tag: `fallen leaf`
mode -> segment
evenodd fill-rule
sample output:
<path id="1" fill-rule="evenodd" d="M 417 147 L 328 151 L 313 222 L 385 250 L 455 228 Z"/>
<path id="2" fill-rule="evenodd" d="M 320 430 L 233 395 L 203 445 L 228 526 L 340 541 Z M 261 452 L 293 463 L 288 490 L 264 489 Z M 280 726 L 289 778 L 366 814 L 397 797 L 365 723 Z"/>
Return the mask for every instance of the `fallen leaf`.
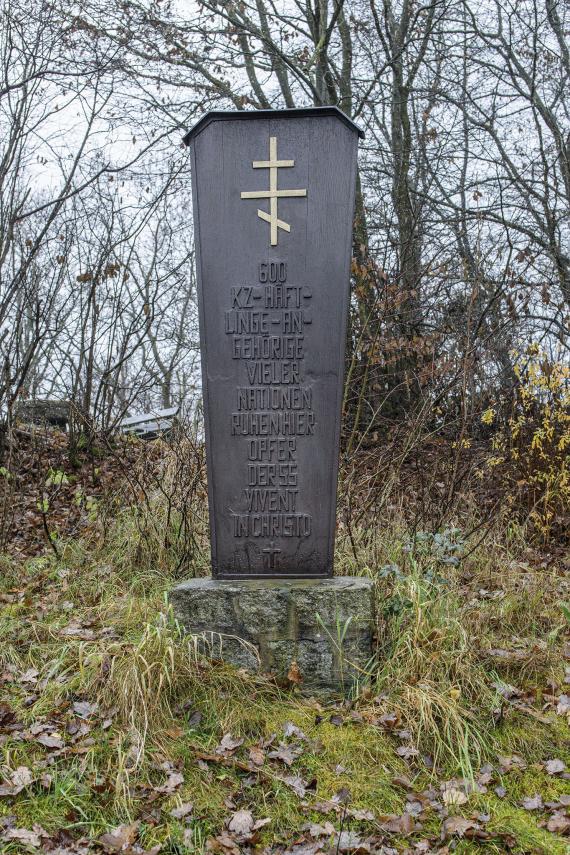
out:
<path id="1" fill-rule="evenodd" d="M 521 697 L 524 693 L 512 685 L 495 682 L 491 684 L 501 696 L 508 700 Z M 501 650 L 488 650 L 487 654 L 501 658 L 509 658 L 511 654 L 511 651 Z"/>
<path id="2" fill-rule="evenodd" d="M 549 820 L 546 827 L 550 832 L 560 834 L 566 834 L 570 833 L 570 819 L 563 812 L 555 812 Z"/>
<path id="3" fill-rule="evenodd" d="M 181 773 L 175 772 L 169 772 L 167 780 L 163 785 L 155 788 L 155 793 L 172 794 L 184 781 L 184 777 Z"/>
<path id="4" fill-rule="evenodd" d="M 390 833 L 408 835 L 415 829 L 415 822 L 413 818 L 410 814 L 406 813 L 402 815 L 388 814 L 379 816 L 378 820 L 382 829 Z"/>
<path id="5" fill-rule="evenodd" d="M 25 766 L 19 766 L 12 775 L 12 783 L 15 787 L 22 788 L 29 785 L 34 779 L 31 770 Z"/>
<path id="6" fill-rule="evenodd" d="M 48 790 L 52 785 L 53 779 L 52 775 L 48 773 L 42 773 L 39 779 L 41 786 Z"/>
<path id="7" fill-rule="evenodd" d="M 397 776 L 391 779 L 394 786 L 398 786 L 407 789 L 411 789 L 413 786 L 412 781 L 408 777 L 404 776 Z"/>
<path id="8" fill-rule="evenodd" d="M 224 735 L 220 743 L 214 753 L 225 756 L 230 756 L 239 747 L 243 744 L 244 740 L 240 738 L 235 738 L 229 733 Z"/>
<path id="9" fill-rule="evenodd" d="M 48 730 L 53 730 L 53 725 L 48 723 L 39 721 L 36 721 L 30 725 L 29 730 L 29 735 L 36 736 L 41 733 Z"/>
<path id="10" fill-rule="evenodd" d="M 522 770 L 527 768 L 526 762 L 519 755 L 514 755 L 510 756 L 499 756 L 500 772 L 508 772 L 515 768 Z"/>
<path id="11" fill-rule="evenodd" d="M 307 787 L 307 782 L 298 776 L 283 776 L 283 777 L 278 778 L 297 794 L 296 795 L 302 798 L 305 796 Z"/>
<path id="12" fill-rule="evenodd" d="M 415 800 L 411 800 L 406 803 L 405 811 L 415 818 L 419 817 L 423 812 L 424 808 L 421 802 Z"/>
<path id="13" fill-rule="evenodd" d="M 558 759 L 553 759 L 545 762 L 545 770 L 548 774 L 552 776 L 560 774 L 566 770 L 566 764 L 562 760 Z"/>
<path id="14" fill-rule="evenodd" d="M 262 766 L 265 761 L 265 753 L 260 747 L 256 746 L 251 746 L 248 751 L 250 759 L 253 764 L 257 766 Z"/>
<path id="15" fill-rule="evenodd" d="M 365 809 L 351 809 L 346 813 L 353 819 L 357 821 L 375 821 L 375 815 L 373 811 Z"/>
<path id="16" fill-rule="evenodd" d="M 178 739 L 182 737 L 185 733 L 184 729 L 178 726 L 173 726 L 165 730 L 165 734 L 172 739 Z"/>
<path id="17" fill-rule="evenodd" d="M 322 825 L 317 823 L 313 823 L 309 825 L 308 830 L 310 836 L 314 838 L 325 837 L 330 837 L 337 832 L 333 824 L 327 821 Z"/>
<path id="18" fill-rule="evenodd" d="M 523 798 L 522 803 L 522 807 L 526 810 L 530 811 L 537 810 L 542 810 L 544 806 L 541 795 L 537 794 L 532 797 L 527 797 Z"/>
<path id="19" fill-rule="evenodd" d="M 73 703 L 73 710 L 75 714 L 82 718 L 87 718 L 93 715 L 97 711 L 98 707 L 97 703 L 92 704 L 86 701 L 81 701 Z"/>
<path id="20" fill-rule="evenodd" d="M 287 679 L 290 683 L 298 685 L 303 682 L 303 678 L 297 663 L 296 661 L 292 661 L 289 668 L 287 675 Z"/>
<path id="21" fill-rule="evenodd" d="M 254 822 L 252 813 L 248 810 L 242 809 L 233 814 L 228 824 L 229 831 L 240 836 L 247 836 L 251 834 L 253 828 Z"/>
<path id="22" fill-rule="evenodd" d="M 493 777 L 493 771 L 486 771 L 488 772 L 483 772 L 478 776 L 477 780 L 477 784 L 481 787 L 486 787 L 492 781 Z"/>
<path id="23" fill-rule="evenodd" d="M 38 849 L 41 845 L 41 833 L 43 830 L 38 826 L 34 826 L 34 830 L 30 830 L 22 828 L 9 828 L 4 831 L 2 838 L 5 841 L 18 841 Z M 44 831 L 43 835 L 47 837 L 47 835 Z"/>
<path id="24" fill-rule="evenodd" d="M 104 834 L 99 838 L 98 842 L 104 849 L 108 853 L 117 853 L 128 848 L 135 840 L 137 836 L 140 823 L 135 821 L 135 823 L 122 825 L 116 828 L 111 832 Z"/>
<path id="25" fill-rule="evenodd" d="M 452 816 L 454 817 L 449 817 L 443 822 L 442 831 L 442 837 L 457 836 L 461 838 L 465 836 L 470 831 L 477 830 L 481 827 L 475 822 L 459 816 Z"/>
<path id="26" fill-rule="evenodd" d="M 518 649 L 499 649 L 492 649 L 485 652 L 492 657 L 508 663 L 516 663 L 527 660 L 532 655 L 530 650 Z M 516 689 L 515 688 L 516 696 L 520 696 L 523 693 Z M 507 689 L 510 689 L 514 687 L 508 686 Z"/>
<path id="27" fill-rule="evenodd" d="M 318 800 L 311 805 L 312 810 L 323 814 L 327 814 L 331 812 L 340 813 L 341 808 L 340 808 L 339 804 L 331 800 Z"/>
<path id="28" fill-rule="evenodd" d="M 286 739 L 290 738 L 292 736 L 302 740 L 307 740 L 306 734 L 297 726 L 291 722 L 286 722 L 283 727 L 284 735 Z"/>
<path id="29" fill-rule="evenodd" d="M 199 710 L 195 710 L 189 717 L 187 723 L 190 729 L 196 728 L 201 722 L 202 718 L 202 714 Z"/>
<path id="30" fill-rule="evenodd" d="M 371 850 L 370 844 L 364 842 L 356 832 L 350 831 L 341 831 L 337 836 L 335 843 L 336 851 L 338 852 L 363 853 L 369 853 Z"/>
<path id="31" fill-rule="evenodd" d="M 187 817 L 192 813 L 193 809 L 193 804 L 189 802 L 182 804 L 178 807 L 171 810 L 170 815 L 176 819 L 183 819 Z"/>
<path id="32" fill-rule="evenodd" d="M 4 729 L 15 722 L 16 718 L 15 712 L 11 709 L 9 705 L 5 703 L 0 703 L 0 728 Z"/>
<path id="33" fill-rule="evenodd" d="M 235 840 L 225 832 L 223 832 L 216 837 L 209 838 L 206 842 L 206 851 L 214 853 L 223 853 L 223 855 L 241 855 L 240 850 L 237 845 Z M 194 844 L 194 840 L 192 840 L 192 847 Z"/>
<path id="34" fill-rule="evenodd" d="M 308 842 L 303 839 L 301 842 L 294 844 L 286 849 L 282 855 L 325 855 L 325 851 L 322 846 L 321 842 L 315 841 Z"/>
<path id="35" fill-rule="evenodd" d="M 388 712 L 379 717 L 378 722 L 379 725 L 388 730 L 391 730 L 398 726 L 400 720 L 399 715 L 395 712 Z"/>
<path id="36" fill-rule="evenodd" d="M 281 742 L 278 748 L 268 753 L 268 758 L 273 759 L 277 759 L 283 762 L 288 766 L 291 766 L 302 753 L 303 749 L 299 746 L 289 745 Z"/>
<path id="37" fill-rule="evenodd" d="M 66 627 L 62 628 L 59 632 L 61 636 L 77 638 L 84 640 L 93 640 L 95 637 L 95 633 L 92 629 L 82 626 L 76 622 L 72 622 Z"/>
<path id="38" fill-rule="evenodd" d="M 349 804 L 352 798 L 350 790 L 346 787 L 343 787 L 333 796 L 332 801 L 339 804 Z"/>
<path id="39" fill-rule="evenodd" d="M 400 756 L 405 759 L 409 759 L 411 757 L 417 756 L 419 753 L 418 749 L 411 746 L 400 746 L 396 749 L 396 753 Z"/>
<path id="40" fill-rule="evenodd" d="M 16 795 L 20 792 L 27 786 L 33 782 L 34 778 L 30 769 L 25 766 L 20 766 L 11 774 L 9 779 L 10 783 L 6 784 L 0 785 L 0 796 L 9 796 Z"/>
<path id="41" fill-rule="evenodd" d="M 45 747 L 49 749 L 59 749 L 64 748 L 65 743 L 61 738 L 60 734 L 56 732 L 52 732 L 50 733 L 43 733 L 36 737 L 36 741 L 43 745 Z"/>

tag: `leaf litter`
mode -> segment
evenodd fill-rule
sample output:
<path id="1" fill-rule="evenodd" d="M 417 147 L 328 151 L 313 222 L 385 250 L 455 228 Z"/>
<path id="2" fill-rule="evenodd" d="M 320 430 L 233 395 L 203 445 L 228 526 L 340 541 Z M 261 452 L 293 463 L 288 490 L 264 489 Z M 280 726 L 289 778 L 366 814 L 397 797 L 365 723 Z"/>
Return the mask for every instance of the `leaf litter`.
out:
<path id="1" fill-rule="evenodd" d="M 329 798 L 324 798 L 306 757 L 323 751 L 322 743 L 288 720 L 283 725 L 281 738 L 271 735 L 252 741 L 229 731 L 218 735 L 219 743 L 207 753 L 201 745 L 188 745 L 188 730 L 201 724 L 202 713 L 191 706 L 179 711 L 178 723 L 169 728 L 168 738 L 184 741 L 200 774 L 235 771 L 238 783 L 226 801 L 233 806 L 221 832 L 207 840 L 210 851 L 228 853 L 258 850 L 271 838 L 267 853 L 368 852 L 395 853 L 404 839 L 414 853 L 442 852 L 462 839 L 483 841 L 494 837 L 485 827 L 490 817 L 468 807 L 473 795 L 488 792 L 501 799 L 509 798 L 502 776 L 521 775 L 529 768 L 529 761 L 515 754 L 501 756 L 495 766 L 481 767 L 472 786 L 459 779 L 442 782 L 418 793 L 413 785 L 425 759 L 396 710 L 385 711 L 387 695 L 358 707 L 346 702 L 332 708 L 316 704 L 315 725 L 347 730 L 368 727 L 394 741 L 393 750 L 401 773 L 387 777 L 402 793 L 402 812 L 382 813 L 354 803 L 346 786 Z M 53 787 L 53 779 L 45 768 L 57 767 L 92 747 L 93 733 L 105 729 L 113 740 L 115 711 L 100 708 L 97 701 L 87 694 L 72 695 L 49 714 L 29 722 L 34 705 L 47 686 L 43 670 L 5 665 L 1 679 L 20 696 L 19 709 L 3 700 L 0 704 L 0 739 L 14 739 L 36 752 L 14 768 L 2 767 L 0 796 L 8 801 Z M 0 819 L 0 836 L 6 842 L 67 853 L 120 852 L 132 855 L 159 852 L 159 846 L 147 850 L 140 841 L 142 816 L 149 817 L 151 827 L 160 823 L 161 812 L 184 826 L 184 834 L 203 818 L 196 807 L 182 767 L 157 762 L 155 769 L 162 769 L 162 780 L 153 785 L 138 784 L 130 791 L 140 802 L 140 817 L 130 824 L 119 825 L 92 840 L 57 837 L 31 821 L 23 827 L 8 814 Z M 310 820 L 284 841 L 272 840 L 271 820 L 252 798 L 255 786 L 270 794 L 276 786 L 284 786 L 299 802 L 299 812 Z M 516 798 L 518 808 L 527 811 L 544 831 L 561 836 L 570 836 L 570 798 L 562 794 L 549 801 L 533 792 Z M 115 632 L 86 621 L 75 621 L 63 635 L 80 643 L 98 638 L 112 638 Z M 551 755 L 535 766 L 555 787 L 569 776 L 564 760 Z M 567 715 L 568 697 L 553 686 L 542 717 L 546 720 Z M 531 697 L 510 685 L 505 691 L 525 715 Z M 106 796 L 113 793 L 113 782 L 93 775 L 93 790 Z M 329 770 L 349 781 L 350 768 L 333 760 Z M 316 814 L 324 816 L 320 822 L 313 821 Z"/>

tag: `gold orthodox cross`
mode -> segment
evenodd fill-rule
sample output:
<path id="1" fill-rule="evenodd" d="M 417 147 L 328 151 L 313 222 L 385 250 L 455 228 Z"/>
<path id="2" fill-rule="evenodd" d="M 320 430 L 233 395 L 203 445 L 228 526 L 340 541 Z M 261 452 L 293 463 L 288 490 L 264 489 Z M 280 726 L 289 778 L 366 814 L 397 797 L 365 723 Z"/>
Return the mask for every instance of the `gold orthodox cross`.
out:
<path id="1" fill-rule="evenodd" d="M 269 177 L 270 185 L 269 190 L 241 192 L 241 199 L 270 199 L 270 214 L 258 209 L 257 214 L 259 218 L 270 224 L 270 243 L 272 247 L 278 244 L 278 228 L 290 233 L 290 225 L 278 218 L 278 198 L 291 197 L 306 197 L 307 189 L 283 190 L 277 190 L 278 173 L 277 169 L 285 167 L 294 167 L 295 160 L 277 160 L 277 137 L 270 137 L 269 154 L 269 161 L 253 161 L 252 165 L 254 169 L 269 169 Z"/>

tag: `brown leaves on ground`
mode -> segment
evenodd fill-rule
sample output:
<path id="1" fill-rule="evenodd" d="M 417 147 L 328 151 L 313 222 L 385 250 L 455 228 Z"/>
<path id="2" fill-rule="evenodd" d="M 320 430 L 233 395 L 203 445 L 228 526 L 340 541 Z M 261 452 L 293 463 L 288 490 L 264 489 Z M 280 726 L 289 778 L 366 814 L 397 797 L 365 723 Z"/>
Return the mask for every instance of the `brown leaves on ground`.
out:
<path id="1" fill-rule="evenodd" d="M 244 740 L 239 738 L 234 738 L 230 733 L 226 733 L 223 737 L 220 743 L 215 750 L 215 753 L 225 757 L 229 757 L 243 744 Z"/>
<path id="2" fill-rule="evenodd" d="M 15 770 L 8 774 L 8 782 L 4 784 L 0 785 L 0 796 L 13 796 L 18 794 L 35 780 L 34 776 L 29 768 L 25 766 L 20 766 Z"/>
<path id="3" fill-rule="evenodd" d="M 564 835 L 570 835 L 570 819 L 566 813 L 562 811 L 555 811 L 546 824 L 547 830 L 553 833 Z"/>
<path id="4" fill-rule="evenodd" d="M 251 811 L 247 809 L 239 809 L 226 822 L 227 830 L 215 837 L 210 838 L 207 843 L 207 851 L 212 852 L 226 853 L 226 855 L 240 855 L 244 844 L 252 845 L 258 841 L 259 837 L 258 831 L 271 822 L 270 818 L 259 819 L 255 820 Z"/>
<path id="5" fill-rule="evenodd" d="M 545 770 L 547 774 L 553 776 L 563 774 L 566 770 L 566 764 L 562 760 L 558 759 L 553 759 L 546 762 L 544 766 Z"/>
<path id="6" fill-rule="evenodd" d="M 117 827 L 112 831 L 102 835 L 98 840 L 99 845 L 107 855 L 138 855 L 158 855 L 162 847 L 159 845 L 155 846 L 148 850 L 137 842 L 141 827 L 141 823 L 137 821 L 131 824 L 125 824 Z"/>
<path id="7" fill-rule="evenodd" d="M 304 750 L 301 745 L 292 745 L 281 742 L 278 747 L 278 748 L 268 753 L 267 757 L 270 759 L 276 759 L 281 761 L 288 766 L 292 766 L 295 761 L 302 755 Z"/>
<path id="8" fill-rule="evenodd" d="M 228 830 L 243 840 L 250 840 L 254 831 L 256 831 L 272 821 L 269 818 L 254 820 L 252 813 L 248 810 L 242 809 L 233 814 L 228 823 Z"/>
<path id="9" fill-rule="evenodd" d="M 539 793 L 531 797 L 527 797 L 523 798 L 521 805 L 525 810 L 532 811 L 539 810 L 543 810 L 544 806 L 542 799 Z"/>
<path id="10" fill-rule="evenodd" d="M 169 771 L 167 781 L 163 784 L 154 788 L 155 792 L 167 795 L 170 795 L 175 792 L 178 787 L 184 782 L 184 777 L 181 773 L 173 771 Z"/>
<path id="11" fill-rule="evenodd" d="M 255 766 L 262 766 L 265 761 L 266 755 L 262 748 L 258 746 L 251 746 L 248 750 L 249 758 Z"/>
<path id="12" fill-rule="evenodd" d="M 303 677 L 296 661 L 292 661 L 290 665 L 287 675 L 287 679 L 290 684 L 295 685 L 300 685 L 303 681 Z"/>
<path id="13" fill-rule="evenodd" d="M 308 822 L 292 845 L 285 846 L 273 845 L 262 850 L 268 855 L 302 855 L 335 852 L 400 852 L 390 842 L 408 839 L 415 853 L 451 852 L 459 840 L 490 841 L 499 847 L 512 848 L 516 843 L 511 833 L 487 829 L 491 816 L 469 808 L 473 796 L 493 792 L 497 798 L 507 798 L 508 789 L 501 784 L 504 778 L 528 769 L 528 763 L 518 755 L 501 756 L 496 763 L 483 766 L 473 780 L 453 779 L 421 791 L 414 788 L 412 773 L 394 778 L 392 784 L 404 790 L 406 803 L 402 813 L 383 814 L 353 805 L 351 793 L 343 786 L 334 797 L 324 799 L 314 796 L 319 784 L 300 773 L 306 753 L 319 749 L 317 741 L 310 738 L 298 727 L 289 722 L 283 727 L 283 739 L 278 741 L 274 735 L 249 746 L 240 738 L 227 733 L 213 755 L 203 755 L 208 763 L 223 763 L 256 777 L 260 785 L 282 783 L 299 799 L 301 810 L 308 814 L 321 813 L 327 818 L 320 822 Z M 237 809 L 228 819 L 223 832 L 208 842 L 209 851 L 235 855 L 256 839 L 256 833 L 261 827 L 252 806 Z M 558 835 L 569 835 L 570 821 L 567 814 L 570 799 L 544 803 L 539 794 L 526 796 L 519 805 L 536 816 L 538 825 Z M 399 723 L 397 714 L 385 713 L 374 722 L 406 743 L 394 752 L 416 769 L 419 752 L 410 742 L 411 738 L 409 731 L 395 729 Z M 361 726 L 366 720 L 367 713 L 358 713 L 344 703 L 335 713 L 316 716 L 316 724 L 338 718 L 338 726 Z M 559 777 L 567 774 L 564 762 L 555 757 L 535 765 L 537 771 Z M 423 830 L 434 816 L 439 819 L 439 833 L 421 838 Z M 340 766 L 339 775 L 348 771 Z M 284 775 L 283 766 L 292 771 Z M 369 834 L 361 832 L 363 823 Z"/>
<path id="14" fill-rule="evenodd" d="M 54 731 L 49 733 L 42 733 L 36 737 L 36 741 L 42 745 L 49 749 L 61 749 L 65 747 L 65 744 L 60 734 Z"/>
<path id="15" fill-rule="evenodd" d="M 179 806 L 170 810 L 170 815 L 174 818 L 179 820 L 184 819 L 188 821 L 193 812 L 193 803 L 187 802 L 188 803 L 183 803 Z"/>
<path id="16" fill-rule="evenodd" d="M 452 852 L 461 840 L 486 841 L 500 851 L 513 847 L 512 837 L 491 830 L 490 817 L 477 813 L 477 796 L 488 792 L 491 807 L 495 797 L 507 800 L 514 810 L 527 810 L 526 819 L 553 834 L 570 836 L 570 797 L 561 796 L 551 802 L 533 791 L 513 798 L 508 776 L 521 778 L 520 772 L 534 770 L 554 789 L 570 778 L 565 762 L 551 749 L 539 764 L 512 753 L 480 769 L 473 782 L 460 779 L 439 782 L 424 790 L 417 784 L 426 761 L 403 714 L 391 708 L 389 694 L 333 705 L 314 703 L 303 711 L 307 732 L 288 720 L 280 732 L 256 740 L 220 730 L 206 752 L 202 744 L 188 745 L 189 740 L 208 734 L 209 717 L 204 710 L 205 726 L 199 727 L 202 714 L 193 707 L 197 699 L 182 701 L 174 709 L 176 718 L 161 735 L 184 744 L 191 758 L 169 762 L 163 753 L 151 756 L 150 779 L 141 780 L 133 770 L 130 792 L 136 812 L 133 823 L 115 826 L 96 840 L 50 837 L 31 820 L 21 829 L 10 813 L 18 796 L 29 801 L 44 790 L 53 792 L 56 771 L 65 770 L 67 761 L 88 765 L 85 756 L 102 734 L 111 741 L 117 710 L 108 709 L 87 693 L 62 692 L 55 708 L 49 712 L 44 701 L 36 708 L 43 712 L 34 717 L 34 706 L 48 687 L 47 670 L 38 657 L 21 666 L 6 664 L 0 676 L 4 689 L 18 701 L 0 703 L 0 739 L 19 742 L 29 754 L 11 753 L 12 765 L 0 769 L 0 798 L 5 799 L 6 815 L 0 818 L 0 838 L 14 848 L 56 849 L 58 855 L 99 853 L 141 855 L 146 851 L 139 839 L 152 828 L 158 833 L 179 822 L 181 838 L 191 846 L 195 824 L 212 819 L 201 812 L 199 792 L 190 789 L 194 774 L 203 774 L 209 788 L 219 782 L 226 818 L 208 842 L 208 851 L 231 855 L 256 851 L 268 855 L 310 855 L 324 852 L 397 853 L 405 846 L 415 854 Z M 391 814 L 361 803 L 349 791 L 353 758 L 325 752 L 321 738 L 334 746 L 357 729 L 363 746 L 375 738 L 391 744 L 397 776 L 379 767 L 378 775 L 389 777 L 402 802 Z M 533 702 L 538 716 L 563 727 L 556 715 L 567 715 L 568 697 L 561 685 L 550 684 L 538 703 L 532 693 L 501 682 L 499 695 L 513 715 L 524 714 Z M 90 644 L 113 637 L 114 629 L 78 617 L 63 627 L 59 621 L 52 635 L 67 644 Z M 288 829 L 279 840 L 266 812 L 276 797 L 294 802 L 300 827 Z M 110 774 L 89 771 L 82 781 L 108 805 L 113 797 L 114 782 Z M 40 578 L 14 595 L 17 605 L 32 601 L 39 613 L 45 606 L 45 580 Z M 313 770 L 326 766 L 327 784 L 315 778 Z M 330 779 L 337 776 L 337 793 L 327 798 Z M 128 750 L 140 748 L 134 740 L 128 743 Z M 196 766 L 187 774 L 187 763 Z"/>
<path id="17" fill-rule="evenodd" d="M 95 471 L 90 454 L 76 451 L 73 465 L 70 461 L 69 436 L 61 431 L 23 426 L 14 433 L 9 471 L 10 477 L 3 478 L 1 484 L 4 496 L 5 518 L 4 531 L 6 535 L 5 550 L 10 555 L 30 557 L 50 550 L 45 533 L 39 496 L 44 496 L 48 502 L 47 518 L 49 530 L 57 532 L 58 538 L 77 537 L 88 533 L 94 525 L 90 508 L 105 494 L 116 493 L 117 489 L 126 484 L 124 473 L 131 459 L 135 460 L 139 453 L 135 444 L 121 443 L 119 455 L 108 454 L 100 457 Z M 156 448 L 145 449 L 146 454 L 160 456 L 159 442 Z M 52 478 L 49 473 L 61 473 L 66 477 Z"/>
<path id="18" fill-rule="evenodd" d="M 73 703 L 73 710 L 75 714 L 81 718 L 89 718 L 95 714 L 98 709 L 98 705 L 95 703 L 90 703 L 87 701 L 80 701 Z"/>
<path id="19" fill-rule="evenodd" d="M 441 836 L 443 840 L 453 837 L 463 838 L 466 837 L 472 839 L 476 838 L 484 840 L 488 838 L 489 836 L 476 821 L 459 816 L 453 816 L 445 819 L 442 825 L 442 832 Z"/>
<path id="20" fill-rule="evenodd" d="M 41 826 L 35 824 L 31 830 L 25 828 L 11 827 L 5 829 L 0 838 L 6 842 L 18 842 L 35 849 L 42 847 L 42 840 L 48 840 L 49 836 Z"/>
<path id="21" fill-rule="evenodd" d="M 138 835 L 140 825 L 139 821 L 131 824 L 119 826 L 111 832 L 102 835 L 99 839 L 99 843 L 107 853 L 118 853 L 127 849 L 134 843 Z"/>

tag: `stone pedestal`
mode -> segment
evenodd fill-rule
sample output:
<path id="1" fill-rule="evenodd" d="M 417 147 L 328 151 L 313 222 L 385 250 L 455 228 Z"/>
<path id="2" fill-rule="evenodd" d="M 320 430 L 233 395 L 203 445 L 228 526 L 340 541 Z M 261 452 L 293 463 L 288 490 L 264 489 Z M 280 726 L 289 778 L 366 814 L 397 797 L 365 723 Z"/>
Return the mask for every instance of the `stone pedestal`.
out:
<path id="1" fill-rule="evenodd" d="M 248 669 L 285 678 L 294 662 L 300 673 L 304 690 L 344 691 L 357 680 L 365 680 L 371 657 L 374 622 L 373 581 L 360 577 L 336 577 L 319 580 L 311 579 L 280 579 L 223 581 L 210 578 L 192 579 L 178 585 L 169 595 L 175 617 L 188 632 L 203 636 L 202 648 L 205 654 Z"/>

